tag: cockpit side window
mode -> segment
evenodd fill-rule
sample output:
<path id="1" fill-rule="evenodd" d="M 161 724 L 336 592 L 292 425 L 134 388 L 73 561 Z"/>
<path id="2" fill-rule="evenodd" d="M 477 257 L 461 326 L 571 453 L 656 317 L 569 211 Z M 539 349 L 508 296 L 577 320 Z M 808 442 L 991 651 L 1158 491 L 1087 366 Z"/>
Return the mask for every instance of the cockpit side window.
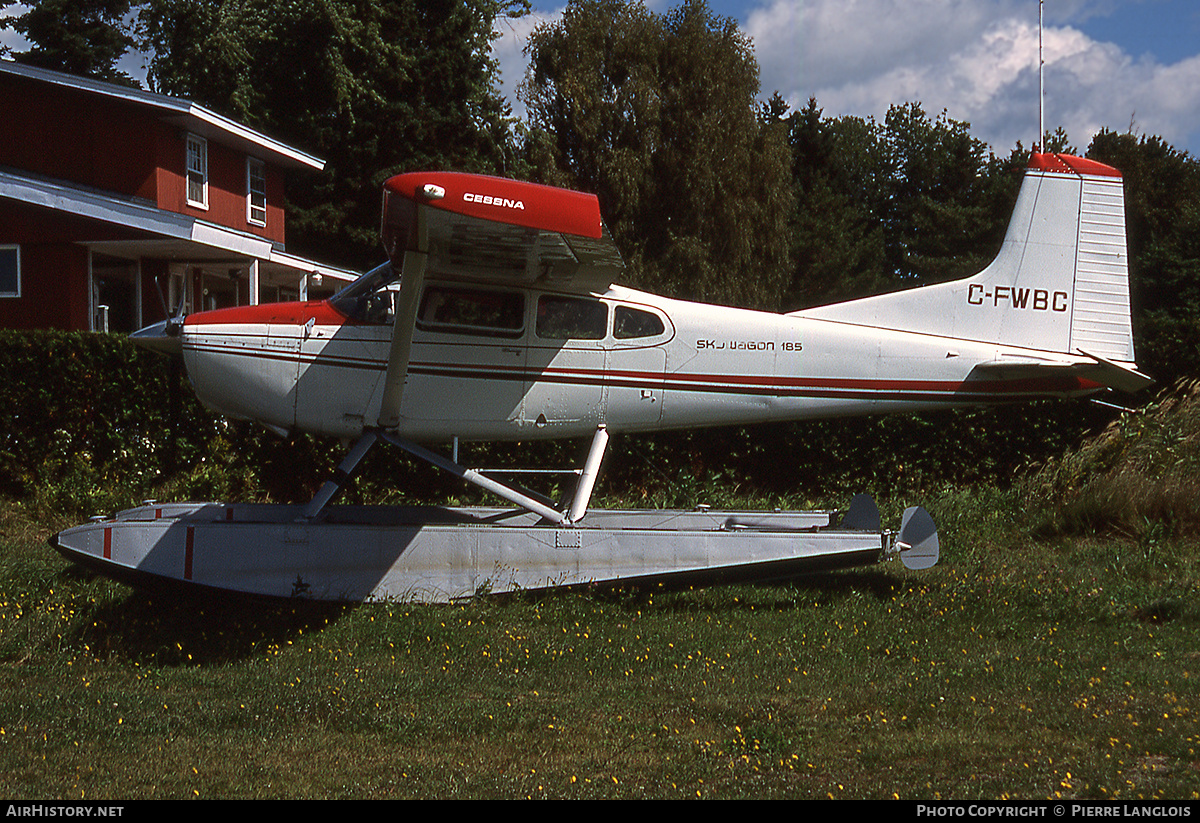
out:
<path id="1" fill-rule="evenodd" d="M 423 294 L 416 325 L 424 330 L 472 334 L 496 334 L 513 337 L 520 336 L 524 327 L 524 298 L 520 292 L 496 291 L 466 287 L 428 286 Z"/>
<path id="2" fill-rule="evenodd" d="M 536 334 L 540 339 L 603 339 L 607 331 L 607 306 L 599 300 L 552 295 L 542 295 L 538 301 L 537 309 Z"/>
<path id="3" fill-rule="evenodd" d="M 614 338 L 623 340 L 658 336 L 666 330 L 661 317 L 651 312 L 626 306 L 616 306 L 614 313 Z"/>
<path id="4" fill-rule="evenodd" d="M 363 275 L 333 296 L 329 301 L 334 307 L 348 317 L 359 322 L 375 324 L 391 323 L 393 316 L 395 287 L 390 288 L 398 279 L 390 263 L 386 263 Z"/>

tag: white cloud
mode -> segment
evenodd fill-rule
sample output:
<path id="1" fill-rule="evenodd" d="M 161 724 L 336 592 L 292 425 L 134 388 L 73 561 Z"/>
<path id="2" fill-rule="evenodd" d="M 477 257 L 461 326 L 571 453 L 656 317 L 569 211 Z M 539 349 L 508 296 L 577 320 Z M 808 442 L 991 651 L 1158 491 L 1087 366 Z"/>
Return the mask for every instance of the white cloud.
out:
<path id="1" fill-rule="evenodd" d="M 1011 0 L 773 0 L 747 17 L 744 28 L 753 41 L 762 72 L 763 95 L 777 90 L 794 106 L 802 106 L 814 95 L 827 116 L 850 114 L 882 118 L 891 104 L 919 101 L 931 116 L 945 109 L 951 118 L 971 122 L 973 133 L 1003 155 L 1020 139 L 1027 147 L 1037 138 L 1038 36 L 1036 3 Z M 1133 117 L 1138 133 L 1156 134 L 1185 150 L 1191 136 L 1200 137 L 1200 55 L 1166 66 L 1149 59 L 1135 60 L 1114 44 L 1095 41 L 1073 27 L 1047 23 L 1044 33 L 1046 128 L 1064 127 L 1075 146 L 1083 152 L 1099 128 L 1127 131 Z"/>
<path id="2" fill-rule="evenodd" d="M 0 50 L 9 49 L 19 52 L 26 51 L 31 44 L 24 36 L 10 29 L 0 29 Z M 20 17 L 28 11 L 28 6 L 18 4 L 0 10 L 0 19 Z"/>
<path id="3" fill-rule="evenodd" d="M 499 37 L 492 42 L 492 55 L 499 65 L 501 93 L 513 108 L 514 115 L 521 119 L 525 116 L 525 107 L 517 98 L 517 88 L 523 80 L 529 62 L 524 52 L 530 34 L 540 25 L 559 19 L 565 9 L 559 8 L 553 11 L 536 11 L 515 20 L 504 18 L 497 21 L 496 27 Z"/>

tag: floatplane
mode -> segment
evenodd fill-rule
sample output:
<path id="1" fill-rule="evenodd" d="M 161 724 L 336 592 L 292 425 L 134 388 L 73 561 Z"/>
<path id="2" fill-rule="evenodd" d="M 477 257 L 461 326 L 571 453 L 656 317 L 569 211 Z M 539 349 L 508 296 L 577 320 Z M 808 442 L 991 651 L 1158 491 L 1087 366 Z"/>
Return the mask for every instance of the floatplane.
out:
<path id="1" fill-rule="evenodd" d="M 898 530 L 883 530 L 875 503 L 860 495 L 843 512 L 637 511 L 592 510 L 590 501 L 608 439 L 627 433 L 931 409 L 1138 390 L 1152 381 L 1137 370 L 1131 327 L 1122 179 L 1114 168 L 1067 154 L 1033 154 L 1002 247 L 989 267 L 966 279 L 782 314 L 679 301 L 615 285 L 624 267 L 593 195 L 494 177 L 442 172 L 401 174 L 384 185 L 382 237 L 388 260 L 327 300 L 237 307 L 174 317 L 132 335 L 135 343 L 182 356 L 191 384 L 206 407 L 231 418 L 255 421 L 279 433 L 308 432 L 345 439 L 348 453 L 324 487 L 306 505 L 153 502 L 66 530 L 51 541 L 62 554 L 113 575 L 147 576 L 252 594 L 353 601 L 392 599 L 450 601 L 479 593 L 566 586 L 759 580 L 898 559 L 909 569 L 929 568 L 939 557 L 936 525 L 921 507 L 907 509 Z M 367 453 L 383 443 L 396 447 L 501 498 L 499 507 L 347 507 L 333 502 Z M 487 471 L 465 467 L 444 452 L 449 442 L 590 438 L 591 444 L 569 499 L 555 502 Z"/>

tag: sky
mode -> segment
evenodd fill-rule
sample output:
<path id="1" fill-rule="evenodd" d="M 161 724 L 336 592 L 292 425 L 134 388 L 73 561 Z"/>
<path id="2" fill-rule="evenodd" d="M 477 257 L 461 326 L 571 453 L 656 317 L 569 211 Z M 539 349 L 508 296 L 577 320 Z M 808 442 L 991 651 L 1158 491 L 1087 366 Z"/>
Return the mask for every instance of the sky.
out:
<path id="1" fill-rule="evenodd" d="M 891 105 L 917 101 L 932 118 L 944 110 L 951 119 L 971 123 L 971 134 L 1004 156 L 1020 141 L 1027 148 L 1038 139 L 1039 0 L 708 0 L 715 14 L 736 19 L 751 41 L 759 64 L 763 99 L 778 91 L 793 108 L 801 108 L 813 96 L 826 117 L 852 115 L 882 119 Z M 1098 129 L 1160 136 L 1175 147 L 1200 157 L 1200 4 L 1194 0 L 1045 0 L 1043 7 L 1044 121 L 1048 132 L 1062 126 L 1075 150 L 1084 153 Z M 537 22 L 558 18 L 562 6 L 534 0 L 535 12 L 530 18 L 504 24 L 494 50 L 501 64 L 503 87 L 519 112 L 513 92 L 524 71 L 523 41 Z M 650 8 L 664 13 L 677 1 L 647 0 Z"/>

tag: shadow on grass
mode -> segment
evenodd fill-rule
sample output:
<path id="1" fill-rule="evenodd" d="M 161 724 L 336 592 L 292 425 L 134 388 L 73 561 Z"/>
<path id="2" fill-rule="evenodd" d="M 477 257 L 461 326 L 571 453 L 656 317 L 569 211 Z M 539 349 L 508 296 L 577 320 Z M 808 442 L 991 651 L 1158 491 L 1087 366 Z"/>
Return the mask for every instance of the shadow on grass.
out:
<path id="1" fill-rule="evenodd" d="M 688 611 L 723 612 L 762 609 L 784 610 L 814 603 L 828 603 L 858 593 L 880 601 L 891 599 L 903 585 L 901 580 L 884 571 L 866 570 L 843 570 L 839 571 L 810 572 L 786 578 L 763 581 L 735 581 L 702 585 L 680 584 L 674 585 L 649 583 L 640 585 L 573 587 L 569 589 L 518 592 L 487 596 L 493 602 L 501 603 L 517 600 L 545 603 L 565 596 L 582 596 L 600 602 L 641 608 L 652 602 L 655 608 L 679 612 Z"/>
<path id="2" fill-rule="evenodd" d="M 822 575 L 810 575 L 792 580 L 789 585 L 797 589 L 819 595 L 821 599 L 840 597 L 856 592 L 866 594 L 880 601 L 891 599 L 903 586 L 902 580 L 884 571 L 861 570 L 859 571 L 830 573 Z"/>
<path id="3" fill-rule="evenodd" d="M 100 659 L 116 658 L 160 666 L 219 666 L 261 655 L 262 650 L 325 630 L 338 621 L 349 617 L 360 604 L 262 597 L 164 582 L 141 581 L 133 587 L 122 585 L 109 597 L 99 597 L 89 613 L 90 620 L 79 623 L 66 640 L 85 646 Z M 652 609 L 673 612 L 731 613 L 764 609 L 778 611 L 838 601 L 857 594 L 881 601 L 892 597 L 903 581 L 881 570 L 844 570 L 835 572 L 810 573 L 782 580 L 677 588 L 663 586 L 589 587 L 486 595 L 478 600 L 504 608 L 504 604 L 526 603 L 549 604 L 583 600 L 641 609 L 652 603 Z M 61 573 L 88 586 L 107 579 L 93 571 L 74 565 Z"/>
<path id="4" fill-rule="evenodd" d="M 219 665 L 247 658 L 266 646 L 283 644 L 304 633 L 319 631 L 347 615 L 354 605 L 295 599 L 265 598 L 181 585 L 143 583 L 125 590 L 127 595 L 98 603 L 91 612 L 91 623 L 77 627 L 71 640 L 83 643 L 99 658 L 120 657 L 136 662 L 160 665 Z M 94 572 L 74 566 L 64 573 L 85 582 L 99 578 Z"/>

